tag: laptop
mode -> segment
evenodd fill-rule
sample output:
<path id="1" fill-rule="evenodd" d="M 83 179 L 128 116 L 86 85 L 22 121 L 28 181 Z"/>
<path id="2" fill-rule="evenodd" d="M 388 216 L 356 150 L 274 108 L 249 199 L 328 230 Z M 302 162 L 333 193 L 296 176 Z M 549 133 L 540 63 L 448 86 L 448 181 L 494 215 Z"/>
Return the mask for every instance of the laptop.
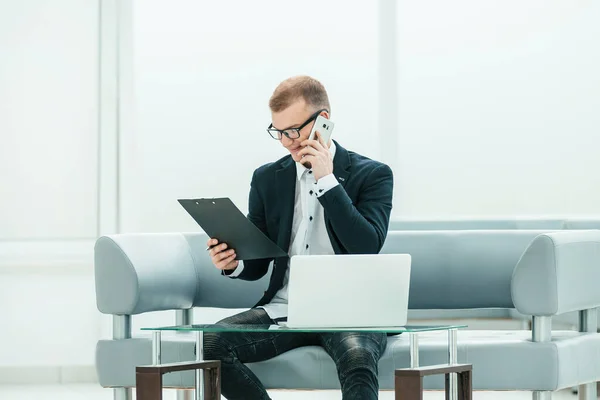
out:
<path id="1" fill-rule="evenodd" d="M 288 287 L 288 319 L 284 326 L 290 328 L 368 328 L 401 327 L 406 325 L 407 320 L 411 262 L 411 256 L 407 254 L 378 254 L 374 255 L 305 255 L 292 257 L 290 261 L 290 273 Z"/>

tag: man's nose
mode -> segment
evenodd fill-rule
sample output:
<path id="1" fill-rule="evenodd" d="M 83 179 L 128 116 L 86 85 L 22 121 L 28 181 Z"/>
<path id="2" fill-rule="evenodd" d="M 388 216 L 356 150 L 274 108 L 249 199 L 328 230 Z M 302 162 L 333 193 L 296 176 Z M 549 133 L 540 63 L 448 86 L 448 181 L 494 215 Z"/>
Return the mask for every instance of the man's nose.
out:
<path id="1" fill-rule="evenodd" d="M 280 140 L 283 146 L 286 147 L 290 146 L 293 142 L 294 141 L 285 135 L 282 135 L 281 140 Z"/>

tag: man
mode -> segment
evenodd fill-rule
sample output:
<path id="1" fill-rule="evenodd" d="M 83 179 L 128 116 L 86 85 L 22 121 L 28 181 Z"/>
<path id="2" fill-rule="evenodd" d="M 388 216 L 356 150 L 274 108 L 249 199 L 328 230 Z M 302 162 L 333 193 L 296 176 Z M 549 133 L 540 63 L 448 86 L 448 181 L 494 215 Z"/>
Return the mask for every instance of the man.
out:
<path id="1" fill-rule="evenodd" d="M 385 242 L 392 205 L 393 175 L 388 166 L 347 150 L 335 141 L 307 140 L 317 115 L 329 118 L 331 108 L 324 86 L 312 77 L 300 76 L 287 79 L 276 88 L 269 102 L 273 121 L 268 130 L 270 135 L 281 142 L 290 154 L 275 162 L 264 165 L 254 172 L 250 189 L 248 218 L 271 239 L 289 252 L 289 256 L 275 259 L 269 286 L 262 299 L 249 311 L 224 319 L 221 323 L 238 324 L 274 324 L 287 318 L 288 258 L 300 254 L 371 254 L 379 252 Z M 204 341 L 205 358 L 222 360 L 222 393 L 228 399 L 270 399 L 261 381 L 243 364 L 266 360 L 298 347 L 312 345 L 322 346 L 336 364 L 344 400 L 359 399 L 378 399 L 378 362 L 386 347 L 388 335 L 369 333 L 273 333 L 206 333 Z M 257 280 L 267 274 L 270 259 L 239 262 L 235 260 L 235 249 L 228 249 L 226 244 L 209 238 L 210 255 L 215 266 L 232 279 Z"/>

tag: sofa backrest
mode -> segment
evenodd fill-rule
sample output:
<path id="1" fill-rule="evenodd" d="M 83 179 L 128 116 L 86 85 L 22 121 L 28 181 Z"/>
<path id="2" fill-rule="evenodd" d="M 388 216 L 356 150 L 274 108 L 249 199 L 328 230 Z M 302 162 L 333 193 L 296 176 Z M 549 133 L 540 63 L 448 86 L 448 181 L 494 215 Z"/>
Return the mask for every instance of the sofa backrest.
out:
<path id="1" fill-rule="evenodd" d="M 516 217 L 512 218 L 447 219 L 427 219 L 405 218 L 394 218 L 390 220 L 389 231 L 395 231 L 400 230 L 404 231 L 417 230 L 522 230 L 524 229 L 529 230 L 533 229 L 538 230 L 579 230 L 600 229 L 600 217 L 555 218 L 531 218 Z"/>
<path id="2" fill-rule="evenodd" d="M 206 247 L 206 235 L 199 233 L 174 233 L 170 234 L 124 234 L 100 238 L 95 245 L 95 276 L 97 304 L 100 311 L 109 314 L 131 314 L 195 306 L 227 308 L 241 308 L 250 307 L 261 298 L 268 285 L 269 273 L 259 281 L 250 282 L 226 278 L 212 265 Z M 409 309 L 422 309 L 514 308 L 511 293 L 511 279 L 513 271 L 520 258 L 534 238 L 548 230 L 450 230 L 446 231 L 390 231 L 381 253 L 407 253 L 412 255 L 411 283 Z"/>
<path id="3" fill-rule="evenodd" d="M 381 253 L 409 253 L 412 257 L 411 280 L 409 302 L 409 309 L 460 309 L 483 308 L 514 308 L 511 293 L 511 280 L 514 269 L 522 255 L 534 238 L 547 230 L 495 230 L 491 231 L 477 230 L 449 230 L 445 231 L 390 231 Z"/>
<path id="4" fill-rule="evenodd" d="M 548 230 L 450 230 L 446 231 L 389 231 L 381 254 L 408 253 L 412 255 L 411 281 L 409 303 L 409 309 L 463 309 L 486 308 L 514 308 L 511 293 L 511 285 L 512 273 L 520 258 L 534 238 Z M 203 277 L 198 280 L 198 289 L 195 301 L 195 306 L 228 307 L 250 307 L 254 301 L 261 297 L 268 284 L 268 276 L 256 282 L 243 282 L 238 280 L 222 279 L 215 270 L 202 246 L 206 241 L 205 236 L 185 235 L 193 251 L 195 260 L 200 263 L 197 273 Z M 236 285 L 237 299 L 225 294 L 231 293 L 230 285 Z"/>
<path id="5" fill-rule="evenodd" d="M 490 218 L 472 219 L 422 219 L 394 218 L 390 220 L 389 231 L 436 230 L 529 230 L 550 230 L 565 229 L 567 220 L 557 218 L 553 219 L 539 218 L 502 218 L 494 219 Z M 597 225 L 600 226 L 600 220 Z"/>

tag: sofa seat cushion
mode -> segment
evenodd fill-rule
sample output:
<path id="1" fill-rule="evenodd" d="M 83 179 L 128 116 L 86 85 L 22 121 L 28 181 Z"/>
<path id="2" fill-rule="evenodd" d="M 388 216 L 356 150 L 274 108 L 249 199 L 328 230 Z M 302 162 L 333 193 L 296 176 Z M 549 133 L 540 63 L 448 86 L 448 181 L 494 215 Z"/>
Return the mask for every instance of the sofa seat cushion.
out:
<path id="1" fill-rule="evenodd" d="M 583 334 L 572 331 L 553 331 L 553 340 L 548 343 L 531 343 L 529 331 L 458 331 L 458 362 L 473 364 L 473 388 L 477 390 L 555 390 L 575 386 L 581 383 L 600 381 L 600 333 Z M 305 347 L 291 351 L 271 360 L 248 365 L 268 388 L 295 389 L 333 389 L 340 388 L 334 363 L 321 347 Z M 151 364 L 151 341 L 149 335 L 122 340 L 103 340 L 98 342 L 96 358 L 99 381 L 104 387 L 131 387 L 135 385 L 135 366 Z M 409 367 L 409 338 L 407 334 L 389 337 L 387 349 L 379 364 L 380 389 L 393 389 L 395 369 Z M 194 335 L 186 333 L 163 333 L 162 362 L 194 360 Z M 421 365 L 447 363 L 447 332 L 428 332 L 419 334 L 420 358 Z M 165 374 L 164 387 L 193 387 L 194 377 L 192 372 Z M 444 385 L 443 376 L 425 377 L 425 389 L 442 389 Z"/>

